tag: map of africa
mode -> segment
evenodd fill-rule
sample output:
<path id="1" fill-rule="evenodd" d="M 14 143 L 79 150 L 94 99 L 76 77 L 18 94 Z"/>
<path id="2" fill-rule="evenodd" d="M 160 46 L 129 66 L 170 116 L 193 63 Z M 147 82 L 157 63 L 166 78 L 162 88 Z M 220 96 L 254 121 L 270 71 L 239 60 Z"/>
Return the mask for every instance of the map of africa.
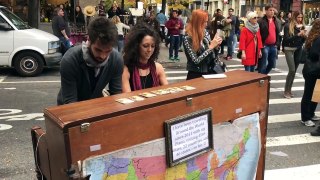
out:
<path id="1" fill-rule="evenodd" d="M 259 115 L 257 113 L 237 119 L 232 123 L 217 124 L 213 125 L 213 134 L 214 150 L 207 152 L 176 166 L 170 168 L 166 166 L 165 146 L 165 142 L 164 138 L 137 145 L 129 148 L 98 156 L 86 159 L 83 164 L 83 176 L 90 175 L 90 179 L 97 180 L 137 180 L 141 179 L 156 180 L 162 179 L 175 180 L 181 180 L 198 179 L 202 180 L 209 179 L 225 179 L 229 180 L 240 179 L 247 179 L 245 180 L 255 179 L 256 170 L 260 153 L 260 134 Z"/>

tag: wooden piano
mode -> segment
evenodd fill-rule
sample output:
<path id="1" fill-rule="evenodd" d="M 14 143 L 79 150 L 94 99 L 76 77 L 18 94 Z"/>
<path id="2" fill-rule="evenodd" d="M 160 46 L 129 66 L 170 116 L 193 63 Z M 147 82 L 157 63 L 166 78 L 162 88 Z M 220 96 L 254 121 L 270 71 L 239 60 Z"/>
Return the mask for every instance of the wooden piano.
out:
<path id="1" fill-rule="evenodd" d="M 259 116 L 261 139 L 261 150 L 257 166 L 256 179 L 260 180 L 264 179 L 264 172 L 265 162 L 267 121 L 268 113 L 268 104 L 270 84 L 270 77 L 262 74 L 247 72 L 238 70 L 225 73 L 227 77 L 219 79 L 207 79 L 201 78 L 169 85 L 142 90 L 101 98 L 64 105 L 46 108 L 44 111 L 45 121 L 45 131 L 39 127 L 33 127 L 31 131 L 38 177 L 44 177 L 47 179 L 59 180 L 66 179 L 90 179 L 81 175 L 81 163 L 89 158 L 96 157 L 113 152 L 128 148 L 165 137 L 164 122 L 171 119 L 207 108 L 212 108 L 212 125 L 224 122 L 231 122 L 236 119 L 257 112 Z M 122 104 L 116 101 L 121 98 L 127 98 L 147 92 L 174 87 L 181 87 L 187 85 L 196 89 L 162 95 L 127 104 Z M 162 176 L 162 179 L 171 179 L 166 176 Z"/>

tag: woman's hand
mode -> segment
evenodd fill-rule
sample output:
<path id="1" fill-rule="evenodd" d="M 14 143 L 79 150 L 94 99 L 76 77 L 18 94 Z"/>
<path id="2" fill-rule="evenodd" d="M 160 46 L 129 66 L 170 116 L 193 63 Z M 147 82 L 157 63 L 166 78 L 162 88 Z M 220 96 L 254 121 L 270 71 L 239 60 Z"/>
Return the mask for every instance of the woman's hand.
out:
<path id="1" fill-rule="evenodd" d="M 262 53 L 260 49 L 259 52 L 258 57 L 261 58 L 262 58 Z"/>
<path id="2" fill-rule="evenodd" d="M 246 54 L 244 50 L 242 52 L 241 59 L 244 60 L 246 59 Z"/>
<path id="3" fill-rule="evenodd" d="M 215 36 L 210 43 L 209 48 L 210 49 L 216 48 L 218 46 L 222 43 L 222 38 L 218 36 Z"/>

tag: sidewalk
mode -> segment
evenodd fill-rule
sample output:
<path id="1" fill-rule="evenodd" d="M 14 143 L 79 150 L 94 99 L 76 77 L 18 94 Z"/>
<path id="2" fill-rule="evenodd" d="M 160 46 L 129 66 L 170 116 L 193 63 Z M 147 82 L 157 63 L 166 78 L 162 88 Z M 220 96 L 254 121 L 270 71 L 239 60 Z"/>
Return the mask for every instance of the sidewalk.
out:
<path id="1" fill-rule="evenodd" d="M 187 62 L 186 56 L 184 52 L 179 52 L 179 55 L 180 61 L 173 61 L 169 60 L 169 48 L 165 46 L 165 43 L 161 43 L 160 46 L 160 51 L 158 59 L 158 62 L 163 65 L 164 68 L 175 69 L 184 69 L 185 71 Z"/>

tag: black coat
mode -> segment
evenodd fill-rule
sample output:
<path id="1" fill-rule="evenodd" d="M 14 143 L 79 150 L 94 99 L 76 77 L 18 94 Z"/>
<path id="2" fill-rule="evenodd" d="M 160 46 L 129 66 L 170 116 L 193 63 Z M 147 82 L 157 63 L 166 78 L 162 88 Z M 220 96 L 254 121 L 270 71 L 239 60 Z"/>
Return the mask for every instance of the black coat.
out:
<path id="1" fill-rule="evenodd" d="M 123 61 L 119 53 L 114 49 L 109 56 L 108 62 L 101 70 L 100 77 L 97 82 L 95 89 L 91 89 L 91 85 L 88 71 L 87 66 L 83 58 L 82 45 L 79 45 L 68 50 L 61 60 L 60 75 L 61 73 L 61 88 L 58 94 L 57 101 L 58 105 L 66 104 L 79 101 L 87 100 L 95 98 L 102 97 L 102 91 L 108 83 L 109 87 L 109 92 L 112 96 L 112 94 L 122 93 L 122 83 Z"/>
<path id="2" fill-rule="evenodd" d="M 268 20 L 266 14 L 265 16 L 258 20 L 260 30 L 260 34 L 262 39 L 262 44 L 265 45 L 265 41 L 267 38 L 269 34 L 269 25 Z M 281 28 L 277 22 L 277 18 L 275 17 L 273 17 L 274 23 L 275 23 L 276 31 L 276 45 L 280 45 L 280 28 Z"/>

